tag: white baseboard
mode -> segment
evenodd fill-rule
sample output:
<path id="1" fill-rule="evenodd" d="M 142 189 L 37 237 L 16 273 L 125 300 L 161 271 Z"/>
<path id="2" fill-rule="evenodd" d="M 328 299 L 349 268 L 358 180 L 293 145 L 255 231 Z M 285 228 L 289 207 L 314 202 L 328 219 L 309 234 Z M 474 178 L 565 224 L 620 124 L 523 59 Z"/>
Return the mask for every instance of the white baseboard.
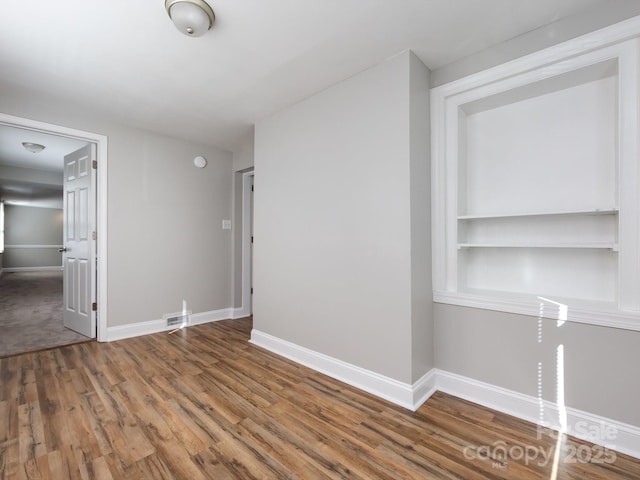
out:
<path id="1" fill-rule="evenodd" d="M 412 385 L 413 395 L 413 404 L 410 410 L 415 411 L 433 395 L 437 390 L 437 369 L 433 368 Z"/>
<path id="2" fill-rule="evenodd" d="M 160 319 L 119 326 L 108 327 L 106 341 L 114 341 L 144 335 L 172 330 L 175 327 L 166 327 L 166 320 Z M 198 325 L 206 323 L 228 319 L 232 318 L 233 308 L 226 308 L 212 311 L 190 314 L 190 326 Z"/>
<path id="3" fill-rule="evenodd" d="M 640 459 L 640 427 L 635 426 L 568 407 L 563 408 L 551 402 L 469 378 L 437 369 L 436 376 L 436 386 L 438 390 L 522 419 L 553 430 L 561 430 L 562 426 L 561 418 L 566 414 L 566 433 L 573 436 Z"/>
<path id="4" fill-rule="evenodd" d="M 232 319 L 242 318 L 247 317 L 251 315 L 251 311 L 248 307 L 246 308 L 241 307 L 237 308 L 233 308 L 232 311 Z"/>
<path id="5" fill-rule="evenodd" d="M 232 308 L 223 309 L 205 312 L 192 314 L 191 317 L 191 321 L 190 325 L 197 325 L 217 321 L 224 320 L 232 318 Z"/>
<path id="6" fill-rule="evenodd" d="M 355 387 L 414 411 L 435 392 L 436 378 L 433 369 L 412 385 L 391 378 L 308 349 L 257 330 L 253 328 L 250 342 L 265 349 L 301 364 Z"/>
<path id="7" fill-rule="evenodd" d="M 576 437 L 640 459 L 640 427 L 627 424 L 568 407 L 562 409 L 554 403 L 459 375 L 434 368 L 412 385 L 390 378 L 297 345 L 257 330 L 253 328 L 250 342 L 256 345 L 336 379 L 408 409 L 415 411 L 437 390 L 444 392 L 533 423 L 542 426 L 541 434 L 548 434 L 548 429 L 561 430 L 561 413 L 566 412 L 566 433 Z"/>
<path id="8" fill-rule="evenodd" d="M 2 269 L 3 273 L 22 272 L 50 271 L 62 271 L 64 267 L 60 266 L 43 266 L 41 267 L 6 267 Z"/>

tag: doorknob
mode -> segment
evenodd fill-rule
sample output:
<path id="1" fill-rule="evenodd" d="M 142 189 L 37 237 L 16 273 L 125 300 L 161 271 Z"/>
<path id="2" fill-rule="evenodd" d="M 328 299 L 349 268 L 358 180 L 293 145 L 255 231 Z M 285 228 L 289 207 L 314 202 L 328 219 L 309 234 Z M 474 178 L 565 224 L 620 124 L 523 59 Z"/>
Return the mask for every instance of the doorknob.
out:
<path id="1" fill-rule="evenodd" d="M 58 251 L 60 253 L 66 252 L 67 250 L 67 248 L 65 247 L 61 247 L 63 248 L 59 248 Z"/>

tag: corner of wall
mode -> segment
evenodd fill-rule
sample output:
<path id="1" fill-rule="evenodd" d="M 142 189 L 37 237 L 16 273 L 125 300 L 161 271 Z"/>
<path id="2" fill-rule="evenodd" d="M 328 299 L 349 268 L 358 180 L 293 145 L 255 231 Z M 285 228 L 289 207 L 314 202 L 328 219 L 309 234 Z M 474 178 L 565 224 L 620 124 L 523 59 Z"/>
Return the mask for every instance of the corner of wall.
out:
<path id="1" fill-rule="evenodd" d="M 430 152 L 430 121 L 429 117 L 430 87 L 430 71 L 413 52 L 409 52 L 409 99 L 410 185 L 411 235 L 411 311 L 412 333 L 411 337 L 412 347 L 412 381 L 416 381 L 435 367 L 434 348 L 434 327 L 432 303 L 431 266 L 431 236 L 430 213 L 431 209 Z"/>
<path id="2" fill-rule="evenodd" d="M 239 146 L 233 153 L 233 172 L 238 172 L 254 167 L 254 146 L 255 126 L 252 125 L 249 132 L 244 135 Z"/>

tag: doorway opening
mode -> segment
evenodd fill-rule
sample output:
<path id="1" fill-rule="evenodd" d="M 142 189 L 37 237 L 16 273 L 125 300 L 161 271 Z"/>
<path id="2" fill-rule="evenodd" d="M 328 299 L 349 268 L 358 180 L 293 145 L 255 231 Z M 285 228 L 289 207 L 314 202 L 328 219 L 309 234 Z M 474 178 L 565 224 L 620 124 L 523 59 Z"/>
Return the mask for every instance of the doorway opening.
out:
<path id="1" fill-rule="evenodd" d="M 38 167 L 38 153 L 30 153 L 19 164 L 3 161 L 2 150 L 9 147 L 10 139 L 0 134 L 0 192 L 9 209 L 19 209 L 21 193 L 23 208 L 38 206 L 50 208 L 59 213 L 61 223 L 73 222 L 73 210 L 88 208 L 79 204 L 68 208 L 64 205 L 73 194 L 63 197 L 63 157 L 75 151 L 77 146 L 84 146 L 93 150 L 89 168 L 98 167 L 92 173 L 94 183 L 92 189 L 85 192 L 75 192 L 77 197 L 90 195 L 92 200 L 88 204 L 90 212 L 80 212 L 91 220 L 91 229 L 87 231 L 90 237 L 90 253 L 82 258 L 83 269 L 73 280 L 89 277 L 89 288 L 76 288 L 73 295 L 64 297 L 65 309 L 70 298 L 74 305 L 82 305 L 92 323 L 90 329 L 83 332 L 101 341 L 106 340 L 107 299 L 107 276 L 106 263 L 107 219 L 106 215 L 107 199 L 106 183 L 107 163 L 107 136 L 0 113 L 0 131 L 10 136 L 19 131 L 34 139 L 42 138 L 49 142 L 52 150 L 58 143 L 69 151 L 60 156 L 58 166 L 46 165 Z M 22 257 L 27 258 L 31 255 L 34 266 L 30 269 L 27 263 L 15 268 L 5 268 L 5 273 L 19 273 L 25 277 L 41 275 L 44 279 L 39 285 L 48 285 L 50 294 L 55 291 L 54 284 L 62 274 L 63 261 L 67 269 L 69 264 L 65 257 L 75 258 L 65 252 L 58 253 L 57 249 L 64 250 L 67 240 L 61 237 L 56 241 L 43 241 L 41 245 L 5 245 L 10 249 L 16 247 L 13 252 L 21 252 Z M 23 281 L 21 298 L 25 298 L 31 287 Z M 56 254 L 58 254 L 58 266 L 50 259 Z M 37 260 L 33 258 L 36 253 L 42 257 Z M 57 186 L 55 180 L 56 174 L 60 180 Z M 39 178 L 29 176 L 33 171 Z M 53 218 L 50 211 L 45 216 Z M 31 350 L 37 349 L 37 342 Z M 55 156 L 49 155 L 52 162 Z M 65 289 L 67 279 L 65 274 Z M 6 263 L 0 267 L 7 267 Z"/>
<path id="2" fill-rule="evenodd" d="M 241 312 L 237 317 L 253 315 L 253 247 L 254 243 L 253 222 L 254 196 L 254 171 L 251 171 L 243 173 L 242 202 L 242 303 Z"/>

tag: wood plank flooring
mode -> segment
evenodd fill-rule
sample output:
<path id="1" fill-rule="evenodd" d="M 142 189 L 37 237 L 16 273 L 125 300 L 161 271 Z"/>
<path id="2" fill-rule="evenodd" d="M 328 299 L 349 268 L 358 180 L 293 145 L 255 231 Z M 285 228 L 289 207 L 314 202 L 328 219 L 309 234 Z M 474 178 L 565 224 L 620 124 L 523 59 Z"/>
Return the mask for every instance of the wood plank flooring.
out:
<path id="1" fill-rule="evenodd" d="M 562 439 L 565 450 L 554 467 L 553 456 L 545 463 L 541 454 L 535 459 L 519 458 L 521 452 L 555 452 L 556 442 L 550 438 L 537 439 L 534 425 L 438 392 L 414 414 L 249 344 L 250 318 L 191 327 L 171 335 L 164 333 L 109 343 L 88 343 L 0 359 L 0 478 L 5 479 L 332 479 L 523 479 L 527 478 L 640 479 L 640 461 L 621 454 L 596 460 L 597 448 L 571 439 Z M 589 453 L 590 462 L 570 460 L 571 449 L 578 450 Z M 507 448 L 507 456 L 501 455 L 500 444 Z"/>

